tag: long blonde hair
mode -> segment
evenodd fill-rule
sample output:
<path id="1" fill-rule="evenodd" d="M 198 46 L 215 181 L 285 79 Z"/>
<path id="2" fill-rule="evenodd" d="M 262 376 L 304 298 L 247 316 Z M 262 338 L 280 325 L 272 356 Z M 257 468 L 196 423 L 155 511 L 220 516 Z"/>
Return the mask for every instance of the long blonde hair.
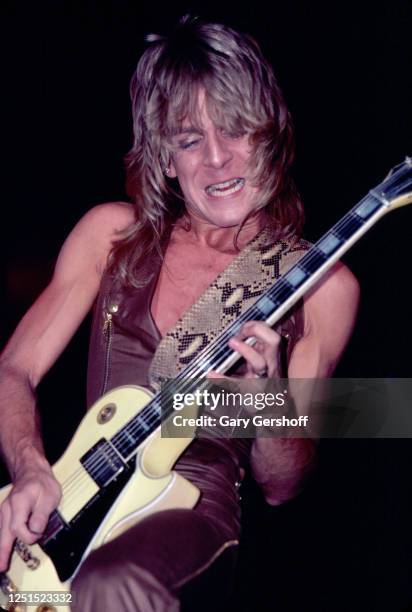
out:
<path id="1" fill-rule="evenodd" d="M 136 287 L 144 285 L 150 279 L 154 258 L 161 257 L 174 223 L 185 212 L 184 203 L 178 182 L 165 176 L 165 170 L 170 164 L 170 148 L 168 144 L 172 132 L 189 117 L 194 125 L 198 124 L 198 97 L 200 88 L 206 92 L 206 102 L 209 115 L 216 124 L 232 132 L 248 134 L 253 147 L 251 162 L 254 184 L 258 186 L 261 205 L 265 210 L 267 220 L 278 237 L 300 234 L 303 223 L 303 207 L 289 172 L 294 153 L 293 129 L 290 115 L 272 69 L 253 38 L 220 24 L 204 23 L 195 18 L 185 17 L 167 38 L 156 35 L 148 35 L 149 46 L 142 56 L 131 81 L 131 92 L 134 135 L 133 146 L 125 158 L 127 173 L 127 192 L 134 206 L 135 220 L 113 247 L 108 270 L 127 286 Z"/>

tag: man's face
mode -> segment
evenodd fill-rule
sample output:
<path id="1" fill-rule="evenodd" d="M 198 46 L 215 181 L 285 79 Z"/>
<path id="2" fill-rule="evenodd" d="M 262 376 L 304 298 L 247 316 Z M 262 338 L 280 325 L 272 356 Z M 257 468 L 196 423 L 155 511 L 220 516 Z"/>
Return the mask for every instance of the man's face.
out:
<path id="1" fill-rule="evenodd" d="M 183 124 L 181 131 L 172 137 L 172 154 L 168 177 L 177 177 L 184 196 L 187 210 L 191 215 L 218 227 L 232 227 L 240 225 L 249 213 L 257 208 L 258 202 L 258 189 L 251 184 L 248 164 L 252 150 L 247 134 L 229 134 L 214 124 L 208 114 L 206 106 L 204 92 L 199 94 L 199 105 L 201 124 L 201 130 L 194 128 L 189 121 Z"/>

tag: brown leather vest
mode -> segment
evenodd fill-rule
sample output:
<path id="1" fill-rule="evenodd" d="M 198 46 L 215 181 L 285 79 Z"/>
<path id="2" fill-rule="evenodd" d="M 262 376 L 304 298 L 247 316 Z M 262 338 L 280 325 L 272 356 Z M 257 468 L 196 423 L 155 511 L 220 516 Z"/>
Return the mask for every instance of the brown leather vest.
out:
<path id="1" fill-rule="evenodd" d="M 259 297 L 274 280 L 292 266 L 308 247 L 307 242 L 299 241 L 293 244 L 287 241 L 270 243 L 262 233 L 250 243 L 217 278 L 200 298 L 162 339 L 151 315 L 150 308 L 161 264 L 157 261 L 151 281 L 139 289 L 125 289 L 107 275 L 104 275 L 94 314 L 90 344 L 88 376 L 88 406 L 92 405 L 104 392 L 121 385 L 135 384 L 154 389 L 158 381 L 165 377 L 172 378 L 202 349 L 205 341 L 212 341 L 226 326 Z M 183 454 L 174 468 L 201 489 L 202 497 L 195 509 L 219 521 L 230 537 L 235 537 L 239 530 L 239 513 L 235 483 L 239 480 L 239 468 L 247 466 L 251 443 L 250 439 L 196 439 Z M 282 336 L 281 361 L 285 377 L 287 363 L 294 345 L 303 333 L 303 307 L 299 303 L 277 327 Z"/>

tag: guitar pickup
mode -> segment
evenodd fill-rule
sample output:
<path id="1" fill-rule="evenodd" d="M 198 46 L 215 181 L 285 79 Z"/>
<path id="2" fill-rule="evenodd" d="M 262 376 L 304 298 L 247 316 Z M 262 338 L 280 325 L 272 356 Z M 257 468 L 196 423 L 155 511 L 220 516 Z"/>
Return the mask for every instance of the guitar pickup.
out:
<path id="1" fill-rule="evenodd" d="M 113 445 L 103 437 L 84 455 L 81 457 L 80 462 L 86 471 L 100 488 L 105 487 L 123 471 L 127 466 L 121 456 Z"/>

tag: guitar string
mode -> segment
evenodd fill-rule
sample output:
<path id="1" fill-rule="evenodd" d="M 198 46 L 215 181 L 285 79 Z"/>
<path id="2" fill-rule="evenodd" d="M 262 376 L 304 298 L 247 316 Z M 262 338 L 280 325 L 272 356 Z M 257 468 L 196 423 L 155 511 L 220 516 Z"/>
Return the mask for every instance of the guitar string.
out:
<path id="1" fill-rule="evenodd" d="M 204 363 L 210 353 L 219 351 L 226 346 L 228 339 L 234 335 L 230 333 L 232 327 L 240 327 L 245 320 L 251 320 L 254 315 L 263 315 L 257 306 L 253 305 L 233 322 L 218 339 L 216 343 L 212 343 L 203 354 L 199 356 L 200 361 L 199 365 L 190 365 L 181 372 L 185 377 L 197 374 L 205 374 L 204 367 L 201 362 Z M 321 256 L 326 262 L 325 253 L 316 246 L 326 237 L 342 229 L 352 221 L 356 219 L 358 226 L 355 231 L 364 224 L 365 220 L 358 216 L 355 211 L 361 203 L 359 203 L 351 210 L 325 234 L 310 249 L 289 271 L 294 267 L 302 267 L 310 264 Z M 123 426 L 122 430 L 127 429 L 129 434 L 139 433 L 144 435 L 146 432 L 142 430 L 139 420 L 143 420 L 148 426 L 149 431 L 155 423 L 160 426 L 158 410 L 150 412 L 150 407 L 157 400 L 159 393 L 140 411 L 144 414 L 139 413 L 129 421 L 129 425 Z M 87 483 L 90 477 L 82 466 L 62 484 L 62 488 L 67 496 L 70 486 L 74 484 L 73 480 L 77 475 L 84 474 Z M 106 460 L 104 456 L 100 456 L 85 467 L 93 469 L 94 474 L 101 465 L 105 464 Z M 281 286 L 276 287 L 276 283 L 264 293 L 269 293 L 273 290 L 272 299 L 276 299 L 276 294 L 281 292 L 285 286 L 292 287 L 287 281 L 284 281 Z M 128 446 L 126 443 L 114 446 L 120 453 Z M 188 385 L 194 384 L 194 380 L 189 380 Z M 176 385 L 179 377 L 176 377 L 173 384 Z M 103 471 L 96 473 L 97 477 L 102 475 Z M 377 209 L 375 209 L 370 216 L 376 213 Z M 133 419 L 137 419 L 136 423 L 132 423 Z M 198 387 L 201 381 L 196 381 Z M 345 238 L 343 242 L 347 241 L 350 238 Z M 229 348 L 228 353 L 234 352 Z M 280 281 L 284 277 L 279 277 Z M 138 447 L 135 449 L 137 453 Z"/>

